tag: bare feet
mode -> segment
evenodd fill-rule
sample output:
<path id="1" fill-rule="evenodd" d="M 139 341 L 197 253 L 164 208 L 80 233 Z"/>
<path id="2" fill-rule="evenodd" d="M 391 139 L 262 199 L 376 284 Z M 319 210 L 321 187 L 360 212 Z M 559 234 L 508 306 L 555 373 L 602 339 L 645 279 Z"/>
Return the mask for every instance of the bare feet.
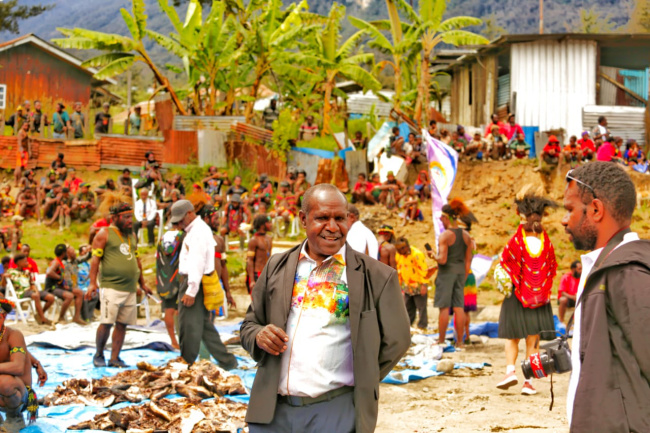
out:
<path id="1" fill-rule="evenodd" d="M 87 322 L 79 318 L 75 318 L 74 320 L 73 318 L 73 322 L 82 326 L 86 326 L 87 324 Z"/>

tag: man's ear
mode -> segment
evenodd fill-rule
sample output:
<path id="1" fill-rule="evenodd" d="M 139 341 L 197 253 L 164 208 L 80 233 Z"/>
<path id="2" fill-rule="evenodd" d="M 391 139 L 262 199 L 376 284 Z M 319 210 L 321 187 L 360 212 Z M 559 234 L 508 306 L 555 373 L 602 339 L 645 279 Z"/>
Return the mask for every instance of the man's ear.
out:
<path id="1" fill-rule="evenodd" d="M 604 204 L 601 200 L 597 199 L 593 199 L 590 207 L 587 214 L 591 214 L 591 219 L 595 222 L 599 223 L 603 221 L 606 212 Z"/>

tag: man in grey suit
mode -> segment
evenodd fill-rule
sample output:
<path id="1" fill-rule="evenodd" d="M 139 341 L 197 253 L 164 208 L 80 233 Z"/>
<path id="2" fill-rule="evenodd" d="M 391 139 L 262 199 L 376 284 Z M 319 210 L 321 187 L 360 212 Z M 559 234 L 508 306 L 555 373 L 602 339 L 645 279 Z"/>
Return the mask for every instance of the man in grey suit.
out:
<path id="1" fill-rule="evenodd" d="M 251 394 L 247 417 L 250 432 L 371 432 L 375 430 L 378 408 L 379 383 L 401 358 L 410 345 L 410 326 L 395 270 L 370 257 L 353 251 L 345 242 L 348 229 L 346 197 L 332 185 L 320 184 L 309 189 L 304 195 L 300 218 L 308 239 L 292 250 L 271 257 L 252 291 L 252 301 L 241 328 L 241 344 L 259 364 Z"/>

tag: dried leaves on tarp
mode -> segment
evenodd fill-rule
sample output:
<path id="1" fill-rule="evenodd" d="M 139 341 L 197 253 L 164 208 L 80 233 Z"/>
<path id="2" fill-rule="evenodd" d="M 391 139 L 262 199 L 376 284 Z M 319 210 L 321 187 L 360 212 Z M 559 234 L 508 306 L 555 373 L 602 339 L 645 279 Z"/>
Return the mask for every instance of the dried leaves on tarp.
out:
<path id="1" fill-rule="evenodd" d="M 145 362 L 138 363 L 138 369 L 123 371 L 114 376 L 97 379 L 71 379 L 64 382 L 52 393 L 45 396 L 43 403 L 47 406 L 78 404 L 93 406 L 107 407 L 126 401 L 136 403 L 146 399 L 157 400 L 172 394 L 179 394 L 191 399 L 203 399 L 215 396 L 247 394 L 240 377 L 229 373 L 206 360 L 195 363 L 190 367 L 180 358 L 168 362 L 164 367 L 155 367 Z"/>

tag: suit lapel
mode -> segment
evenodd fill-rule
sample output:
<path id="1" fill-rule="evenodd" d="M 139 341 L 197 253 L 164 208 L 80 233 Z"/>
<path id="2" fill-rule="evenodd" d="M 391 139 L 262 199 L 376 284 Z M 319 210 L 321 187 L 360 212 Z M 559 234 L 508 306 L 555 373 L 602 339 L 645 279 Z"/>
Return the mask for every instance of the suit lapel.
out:
<path id="1" fill-rule="evenodd" d="M 282 282 L 282 290 L 281 294 L 283 302 L 282 303 L 282 309 L 280 317 L 283 317 L 285 326 L 289 314 L 293 290 L 298 261 L 302 248 L 302 246 L 288 256 L 288 258 L 284 268 L 284 274 Z"/>
<path id="2" fill-rule="evenodd" d="M 362 307 L 364 288 L 364 274 L 359 270 L 361 263 L 357 260 L 356 253 L 346 243 L 346 270 L 348 289 L 349 312 L 352 346 L 353 348 L 357 346 L 357 340 L 360 318 Z"/>

